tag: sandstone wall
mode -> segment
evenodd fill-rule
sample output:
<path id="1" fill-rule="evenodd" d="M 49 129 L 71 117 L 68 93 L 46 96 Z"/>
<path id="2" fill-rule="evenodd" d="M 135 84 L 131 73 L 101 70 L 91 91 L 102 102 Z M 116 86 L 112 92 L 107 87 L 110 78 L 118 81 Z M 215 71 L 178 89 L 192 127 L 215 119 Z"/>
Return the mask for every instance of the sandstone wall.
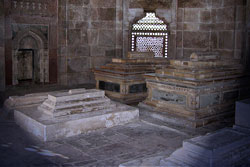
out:
<path id="1" fill-rule="evenodd" d="M 5 63 L 4 50 L 4 5 L 3 1 L 0 1 L 0 91 L 3 91 L 5 88 L 5 65 L 4 61 Z"/>
<path id="2" fill-rule="evenodd" d="M 168 58 L 180 58 L 189 57 L 193 51 L 220 51 L 222 55 L 223 59 L 231 59 L 238 60 L 250 66 L 249 50 L 250 46 L 250 0 L 156 0 L 152 1 L 148 0 L 58 0 L 54 1 L 44 0 L 32 0 L 14 1 L 2 0 L 0 3 L 0 91 L 5 89 L 5 84 L 12 85 L 13 76 L 12 59 L 12 38 L 15 33 L 13 29 L 14 25 L 44 25 L 49 27 L 49 35 L 48 39 L 49 53 L 49 67 L 44 75 L 49 74 L 49 82 L 67 85 L 73 85 L 94 82 L 94 75 L 90 69 L 106 64 L 114 57 L 126 57 L 127 53 L 130 49 L 130 40 L 131 25 L 144 16 L 144 10 L 155 11 L 157 16 L 164 20 L 168 25 L 169 31 Z M 46 4 L 46 10 L 37 10 L 39 5 Z M 5 18 L 3 12 L 6 11 Z M 20 6 L 23 1 L 23 7 Z"/>
<path id="3" fill-rule="evenodd" d="M 121 57 L 122 53 L 122 15 L 122 11 L 121 0 L 67 0 L 60 0 L 59 3 L 59 16 L 58 14 L 59 29 L 58 33 L 59 39 L 58 61 L 59 83 L 62 84 L 72 85 L 85 83 L 94 82 L 93 74 L 91 68 L 103 65 L 110 61 L 114 57 Z"/>
<path id="4" fill-rule="evenodd" d="M 245 16 L 247 16 L 246 20 L 247 28 L 247 48 L 246 46 L 247 50 L 246 59 L 248 70 L 250 70 L 250 0 L 247 0 L 247 7 L 246 12 L 247 10 L 247 15 Z"/>
<path id="5" fill-rule="evenodd" d="M 246 55 L 245 50 L 246 46 L 245 35 L 245 26 L 246 4 L 246 0 L 192 0 L 188 1 L 184 0 L 178 0 L 177 29 L 177 58 L 187 57 L 194 51 L 200 50 L 201 51 L 209 51 L 207 50 L 219 51 L 222 55 L 223 59 L 227 59 L 244 60 Z"/>

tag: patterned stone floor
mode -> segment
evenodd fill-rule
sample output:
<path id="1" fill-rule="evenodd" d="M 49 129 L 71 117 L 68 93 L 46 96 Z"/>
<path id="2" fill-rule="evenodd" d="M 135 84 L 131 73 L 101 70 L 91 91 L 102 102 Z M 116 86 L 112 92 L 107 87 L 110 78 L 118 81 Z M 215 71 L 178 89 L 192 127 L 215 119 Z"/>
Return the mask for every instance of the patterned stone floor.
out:
<path id="1" fill-rule="evenodd" d="M 168 155 L 178 148 L 181 147 L 182 141 L 188 137 L 184 135 L 181 135 L 175 132 L 161 128 L 139 121 L 122 126 L 119 126 L 108 129 L 99 130 L 89 133 L 52 142 L 42 143 L 32 137 L 16 125 L 13 119 L 4 118 L 0 115 L 0 167 L 21 166 L 117 166 L 122 163 L 135 159 L 148 157 L 156 155 Z"/>

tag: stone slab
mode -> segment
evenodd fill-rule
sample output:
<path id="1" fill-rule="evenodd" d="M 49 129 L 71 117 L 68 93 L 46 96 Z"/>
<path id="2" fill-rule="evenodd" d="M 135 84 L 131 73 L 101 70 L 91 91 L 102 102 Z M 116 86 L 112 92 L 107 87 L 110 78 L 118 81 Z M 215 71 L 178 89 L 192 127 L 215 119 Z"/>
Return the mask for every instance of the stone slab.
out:
<path id="1" fill-rule="evenodd" d="M 222 129 L 213 133 L 202 136 L 197 137 L 183 142 L 183 147 L 177 150 L 169 157 L 164 160 L 162 160 L 161 165 L 164 166 L 175 163 L 179 166 L 195 166 L 212 167 L 229 166 L 233 166 L 243 160 L 250 155 L 250 135 L 248 134 L 237 131 L 231 128 Z"/>
<path id="2" fill-rule="evenodd" d="M 235 166 L 243 161 L 250 156 L 250 134 L 243 133 L 231 128 L 225 128 L 227 129 L 222 129 L 213 133 L 208 134 L 204 136 L 199 136 L 183 142 L 183 148 L 178 149 L 169 156 L 155 156 L 148 158 L 141 159 L 137 159 L 121 164 L 120 167 L 125 167 L 136 166 L 140 167 L 149 166 L 155 166 L 164 167 L 168 166 L 170 167 L 174 166 L 187 167 L 208 167 Z"/>
<path id="3" fill-rule="evenodd" d="M 183 147 L 197 153 L 202 153 L 202 157 L 203 156 L 207 158 L 216 159 L 232 150 L 233 150 L 245 144 L 250 144 L 250 136 L 247 135 L 243 133 L 236 131 L 232 129 L 223 129 L 214 133 L 208 134 L 204 136 L 200 136 L 183 142 Z"/>
<path id="4" fill-rule="evenodd" d="M 95 130 L 105 128 L 113 127 L 113 126 L 125 124 L 135 120 L 139 118 L 139 112 L 137 108 L 132 107 L 118 103 L 111 102 L 116 105 L 116 108 L 109 109 L 92 112 L 83 113 L 79 114 L 73 114 L 56 118 L 52 118 L 48 115 L 45 114 L 41 111 L 37 110 L 37 106 L 35 107 L 31 107 L 21 108 L 14 111 L 14 118 L 17 124 L 21 127 L 35 136 L 39 139 L 43 141 L 49 141 L 56 140 L 61 138 L 68 137 Z"/>
<path id="5" fill-rule="evenodd" d="M 40 93 L 28 94 L 24 96 L 11 96 L 6 100 L 5 100 L 4 104 L 4 108 L 9 111 L 13 110 L 13 109 L 21 107 L 25 107 L 33 105 L 41 104 L 42 102 L 48 98 L 48 92 L 44 93 Z"/>
<path id="6" fill-rule="evenodd" d="M 139 167 L 139 166 L 141 167 L 160 166 L 160 161 L 166 157 L 163 156 L 155 156 L 157 157 L 153 157 L 142 159 L 138 159 L 127 162 L 119 165 L 119 167 Z"/>
<path id="7" fill-rule="evenodd" d="M 59 92 L 51 93 L 48 95 L 48 99 L 52 101 L 61 102 L 83 99 L 87 98 L 104 97 L 105 92 L 103 91 L 92 89 L 88 90 L 86 90 L 79 92 L 77 92 L 73 94 L 74 93 L 69 93 L 69 91 L 63 92 Z"/>
<path id="8" fill-rule="evenodd" d="M 190 57 L 190 60 L 193 61 L 202 61 L 215 60 L 219 60 L 220 58 L 220 56 L 218 52 L 194 52 L 196 53 L 192 53 Z"/>
<path id="9" fill-rule="evenodd" d="M 235 124 L 238 126 L 241 126 L 247 128 L 249 128 L 250 130 L 250 99 L 245 99 L 247 100 L 237 101 L 236 104 L 235 120 Z"/>

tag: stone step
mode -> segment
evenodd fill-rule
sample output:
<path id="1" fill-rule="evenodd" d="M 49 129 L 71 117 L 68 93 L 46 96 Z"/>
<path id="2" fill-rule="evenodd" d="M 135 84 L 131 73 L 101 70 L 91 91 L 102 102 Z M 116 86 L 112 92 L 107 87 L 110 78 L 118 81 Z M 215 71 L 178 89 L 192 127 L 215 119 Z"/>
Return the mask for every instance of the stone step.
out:
<path id="1" fill-rule="evenodd" d="M 117 107 L 116 106 L 115 104 L 104 105 L 106 104 L 102 103 L 103 105 L 98 104 L 96 105 L 87 106 L 83 108 L 83 112 L 89 112 L 101 110 L 110 109 Z"/>
<path id="2" fill-rule="evenodd" d="M 177 150 L 169 157 L 162 161 L 163 164 L 167 164 L 176 163 L 180 166 L 201 166 L 205 167 L 212 166 L 231 166 L 235 164 L 243 159 L 247 158 L 250 154 L 250 136 L 244 133 L 237 131 L 233 129 L 225 128 L 213 133 L 202 136 L 197 137 L 187 140 L 183 142 L 183 147 Z"/>
<path id="3" fill-rule="evenodd" d="M 170 159 L 173 160 L 175 159 L 177 162 L 181 162 L 185 164 L 189 164 L 191 167 L 193 163 L 194 164 L 198 166 L 202 166 L 203 167 L 208 166 L 208 165 L 210 161 L 210 159 L 206 159 L 202 158 L 203 156 L 199 154 L 197 154 L 191 150 L 187 150 L 184 148 L 182 148 L 177 150 L 172 154 Z"/>
<path id="4" fill-rule="evenodd" d="M 105 97 L 103 98 L 89 98 L 82 101 L 82 105 L 84 106 L 93 104 L 98 103 L 103 103 L 107 105 L 109 105 L 111 100 L 109 98 Z"/>
<path id="5" fill-rule="evenodd" d="M 105 103 L 109 104 L 111 100 L 106 97 L 102 98 L 98 97 L 96 98 L 89 98 L 82 100 L 78 100 L 62 102 L 58 102 L 56 103 L 52 101 L 48 100 L 47 100 L 42 104 L 44 105 L 55 110 L 67 108 L 78 106 L 82 106 L 95 103 Z"/>
<path id="6" fill-rule="evenodd" d="M 74 92 L 76 93 L 74 94 L 68 92 L 52 93 L 48 95 L 48 99 L 55 102 L 63 102 L 79 100 L 79 101 L 82 100 L 89 98 L 105 97 L 103 96 L 105 96 L 105 92 L 103 91 L 98 90 L 94 89 L 90 89 L 90 90 L 83 91 L 82 93 L 78 92 Z"/>
<path id="7" fill-rule="evenodd" d="M 206 154 L 202 154 L 202 155 L 207 157 L 208 158 L 213 158 L 221 156 L 233 150 L 235 150 L 245 144 L 250 144 L 250 136 L 232 129 L 226 128 L 213 133 L 204 136 L 200 136 L 183 142 L 183 148 L 185 148 L 185 150 L 189 150 L 196 153 L 202 153 L 206 152 Z"/>
<path id="8" fill-rule="evenodd" d="M 45 113 L 54 117 L 64 116 L 65 115 L 81 113 L 86 112 L 95 111 L 104 109 L 113 108 L 117 105 L 113 104 L 111 104 L 109 99 L 105 98 L 106 99 L 101 99 L 98 101 L 94 101 L 88 102 L 88 103 L 83 105 L 82 103 L 78 103 L 77 105 L 71 106 L 66 106 L 59 108 L 52 108 L 46 105 L 42 105 L 38 107 L 39 110 L 45 112 Z"/>

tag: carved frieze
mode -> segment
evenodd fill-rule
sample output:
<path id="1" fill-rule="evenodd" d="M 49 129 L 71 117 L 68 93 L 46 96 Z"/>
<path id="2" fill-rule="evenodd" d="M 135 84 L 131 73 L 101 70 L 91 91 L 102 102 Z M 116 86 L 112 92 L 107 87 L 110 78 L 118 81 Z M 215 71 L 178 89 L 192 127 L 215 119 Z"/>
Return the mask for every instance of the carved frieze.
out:
<path id="1" fill-rule="evenodd" d="M 28 15 L 33 16 L 40 15 L 44 17 L 51 17 L 56 15 L 54 15 L 56 11 L 55 9 L 54 11 L 54 7 L 56 7 L 56 5 L 54 1 L 42 0 L 43 1 L 29 0 L 17 0 L 11 2 L 11 9 L 13 14 L 24 15 Z"/>

